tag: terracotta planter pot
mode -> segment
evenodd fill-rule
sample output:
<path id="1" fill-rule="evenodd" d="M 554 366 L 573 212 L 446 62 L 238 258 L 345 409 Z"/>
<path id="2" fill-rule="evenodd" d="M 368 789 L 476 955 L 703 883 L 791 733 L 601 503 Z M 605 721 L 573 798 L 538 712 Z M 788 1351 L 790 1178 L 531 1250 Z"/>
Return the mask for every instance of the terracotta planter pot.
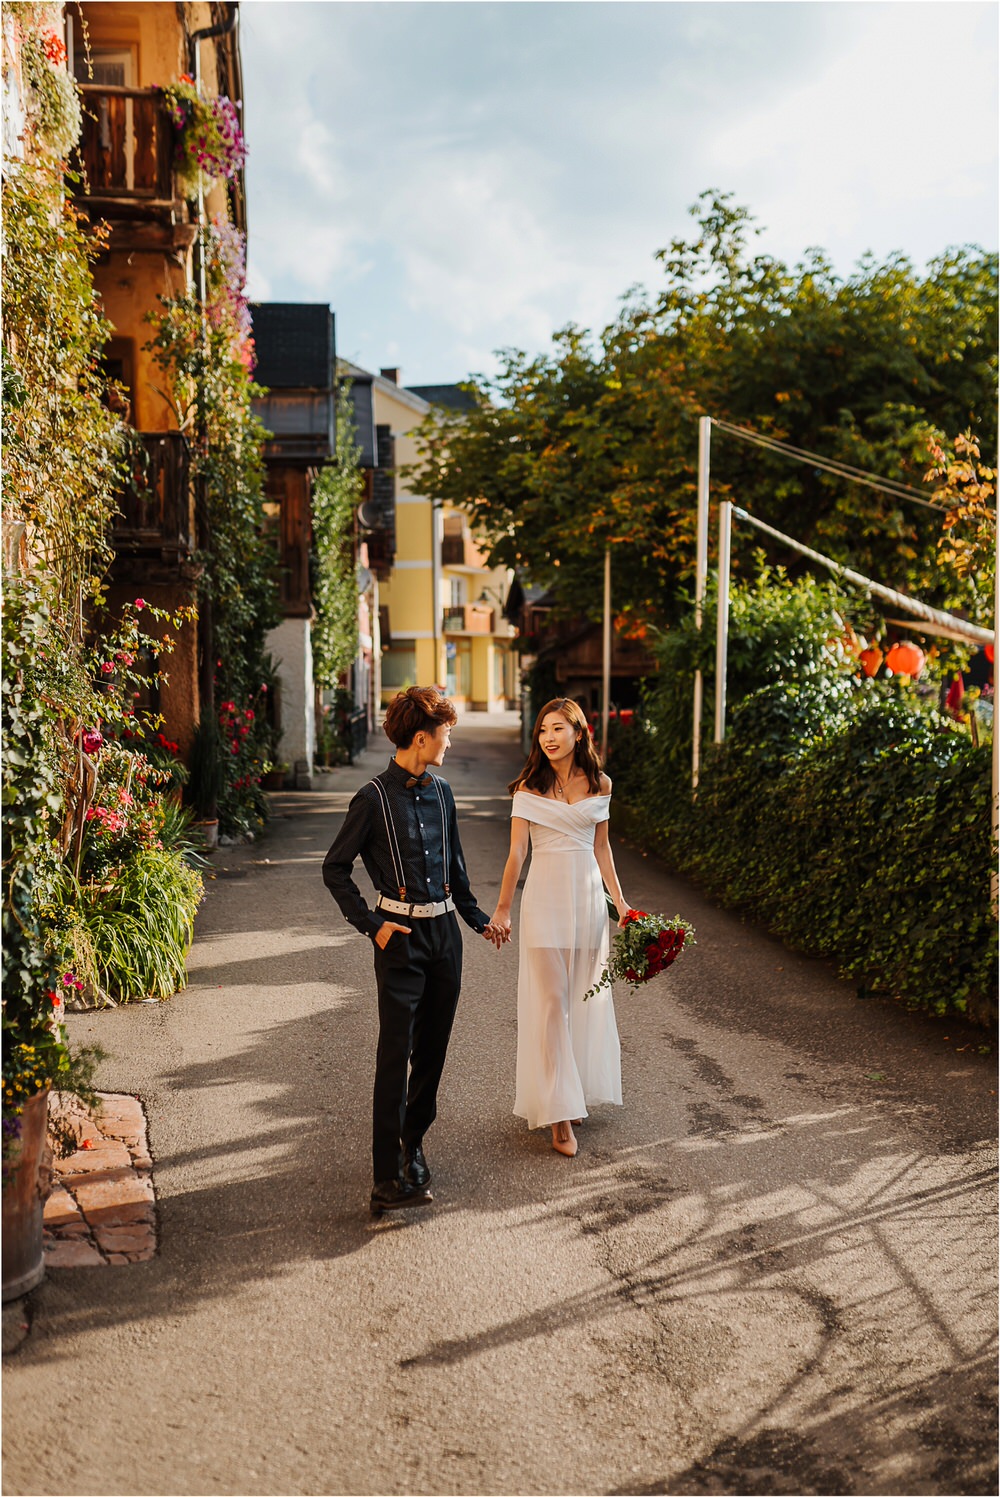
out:
<path id="1" fill-rule="evenodd" d="M 47 1142 L 48 1090 L 34 1095 L 26 1102 L 21 1117 L 20 1152 L 2 1189 L 2 1302 L 20 1297 L 36 1286 L 44 1276 L 43 1239 L 43 1209 L 50 1183 L 50 1157 Z"/>

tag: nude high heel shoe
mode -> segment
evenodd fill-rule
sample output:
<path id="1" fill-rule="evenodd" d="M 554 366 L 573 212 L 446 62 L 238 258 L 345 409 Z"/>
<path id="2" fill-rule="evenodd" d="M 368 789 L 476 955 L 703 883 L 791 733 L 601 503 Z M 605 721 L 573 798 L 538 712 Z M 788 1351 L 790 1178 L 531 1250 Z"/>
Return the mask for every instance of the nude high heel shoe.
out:
<path id="1" fill-rule="evenodd" d="M 578 1142 L 569 1121 L 563 1121 L 552 1125 L 552 1145 L 555 1150 L 568 1157 L 574 1157 L 578 1150 Z"/>

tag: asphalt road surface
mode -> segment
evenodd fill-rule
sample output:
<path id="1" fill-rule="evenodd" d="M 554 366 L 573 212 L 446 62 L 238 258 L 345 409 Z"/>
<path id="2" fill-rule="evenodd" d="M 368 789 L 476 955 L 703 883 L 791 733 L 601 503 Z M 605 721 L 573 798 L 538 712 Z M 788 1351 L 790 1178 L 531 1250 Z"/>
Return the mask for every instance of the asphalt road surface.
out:
<path id="1" fill-rule="evenodd" d="M 635 906 L 693 919 L 699 943 L 665 976 L 618 1002 L 626 1106 L 595 1110 L 570 1161 L 512 1116 L 517 953 L 466 933 L 466 978 L 435 1125 L 425 1142 L 434 1177 L 434 1207 L 374 1224 L 368 1218 L 370 1094 L 376 1023 L 370 948 L 343 920 L 321 881 L 320 864 L 352 792 L 389 758 L 377 744 L 358 765 L 330 773 L 321 792 L 275 797 L 276 818 L 257 845 L 219 851 L 192 954 L 190 988 L 169 1002 L 74 1018 L 75 1040 L 98 1039 L 109 1053 L 100 1086 L 140 1094 L 147 1110 L 159 1215 L 159 1256 L 129 1267 L 53 1271 L 33 1297 L 33 1331 L 4 1367 L 5 1492 L 59 1494 L 995 1493 L 995 1066 L 980 1034 L 858 999 L 826 964 L 799 958 L 620 841 L 616 850 L 625 893 Z M 460 723 L 444 772 L 455 787 L 474 892 L 491 912 L 505 856 L 509 805 L 503 787 L 521 762 L 514 728 L 472 718 Z"/>

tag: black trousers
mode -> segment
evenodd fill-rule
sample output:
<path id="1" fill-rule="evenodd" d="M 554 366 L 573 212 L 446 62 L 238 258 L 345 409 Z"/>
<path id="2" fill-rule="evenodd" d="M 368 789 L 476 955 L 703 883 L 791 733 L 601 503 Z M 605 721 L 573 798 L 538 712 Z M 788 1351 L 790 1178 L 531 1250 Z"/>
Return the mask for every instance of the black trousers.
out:
<path id="1" fill-rule="evenodd" d="M 418 1144 L 436 1117 L 436 1099 L 459 995 L 463 952 L 462 937 L 454 912 L 428 919 L 393 918 L 412 927 L 409 937 L 394 931 L 385 949 L 374 945 L 374 962 L 378 993 L 379 1031 L 373 1099 L 373 1169 L 375 1184 L 398 1176 L 401 1165 L 401 1144 Z"/>

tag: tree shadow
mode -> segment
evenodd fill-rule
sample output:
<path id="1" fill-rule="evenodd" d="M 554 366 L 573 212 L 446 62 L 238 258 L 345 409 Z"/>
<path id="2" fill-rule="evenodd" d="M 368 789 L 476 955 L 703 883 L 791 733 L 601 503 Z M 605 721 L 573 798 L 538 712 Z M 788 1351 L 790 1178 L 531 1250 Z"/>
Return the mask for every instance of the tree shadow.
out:
<path id="1" fill-rule="evenodd" d="M 598 1112 L 585 1126 L 582 1155 L 568 1163 L 504 1111 L 514 1051 L 513 1017 L 493 1020 L 486 1045 L 476 1023 L 516 975 L 493 976 L 496 955 L 467 947 L 481 1009 L 464 1004 L 449 1059 L 432 1163 L 442 1185 L 432 1213 L 404 1214 L 375 1227 L 368 1216 L 371 1081 L 376 1025 L 368 947 L 342 928 L 327 937 L 318 904 L 339 919 L 318 882 L 316 826 L 328 822 L 329 810 L 313 807 L 280 841 L 293 855 L 266 866 L 287 878 L 308 862 L 316 903 L 287 924 L 288 903 L 276 894 L 253 929 L 282 935 L 272 955 L 250 954 L 242 907 L 254 874 L 232 883 L 203 926 L 187 1000 L 197 1003 L 221 986 L 228 1001 L 246 1004 L 246 1026 L 239 1049 L 170 1063 L 161 1081 L 180 1101 L 153 1131 L 161 1249 L 156 1260 L 125 1269 L 77 1270 L 41 1290 L 55 1332 L 31 1351 L 39 1361 L 65 1361 L 59 1332 L 89 1332 L 144 1319 L 187 1317 L 254 1284 L 282 1281 L 300 1264 L 377 1256 L 384 1233 L 409 1233 L 416 1249 L 434 1218 L 469 1213 L 502 1229 L 515 1205 L 519 1227 L 575 1231 L 603 1272 L 601 1287 L 550 1293 L 542 1306 L 514 1317 L 484 1298 L 478 1327 L 462 1336 L 430 1338 L 399 1361 L 400 1376 L 472 1364 L 495 1352 L 582 1328 L 608 1336 L 614 1358 L 633 1356 L 636 1377 L 661 1387 L 665 1408 L 688 1399 L 712 1435 L 685 1445 L 674 1470 L 654 1469 L 627 1492 L 837 1492 L 877 1491 L 985 1491 L 990 1454 L 982 1438 L 991 1366 L 984 1325 L 991 1321 L 991 1270 L 966 1260 L 968 1217 L 993 1221 L 992 1170 L 894 1137 L 878 1098 L 859 1102 L 834 1078 L 827 1089 L 803 1075 L 812 1111 L 779 1110 L 739 1086 L 693 1039 L 631 1015 L 622 1026 L 625 1046 L 659 1044 L 677 1070 L 659 1109 Z M 204 1141 L 185 1138 L 185 1119 L 208 1116 L 213 1095 L 228 1099 L 226 1117 Z M 623 1315 L 634 1325 L 632 1353 L 614 1336 Z"/>

